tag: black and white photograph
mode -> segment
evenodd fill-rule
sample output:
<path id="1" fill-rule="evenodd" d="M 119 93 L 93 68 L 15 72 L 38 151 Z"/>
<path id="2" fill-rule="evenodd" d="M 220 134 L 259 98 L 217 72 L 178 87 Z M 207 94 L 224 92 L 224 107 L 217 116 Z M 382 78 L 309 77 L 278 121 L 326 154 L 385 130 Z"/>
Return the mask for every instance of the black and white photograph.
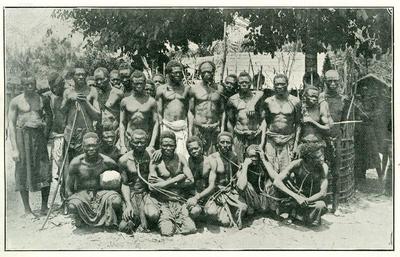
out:
<path id="1" fill-rule="evenodd" d="M 4 250 L 8 252 L 21 251 L 49 251 L 216 250 L 295 250 L 395 251 L 394 194 L 394 91 L 394 6 L 341 7 L 333 6 L 189 6 L 78 6 L 74 7 L 28 6 L 3 6 L 3 95 L 4 107 L 3 138 Z"/>

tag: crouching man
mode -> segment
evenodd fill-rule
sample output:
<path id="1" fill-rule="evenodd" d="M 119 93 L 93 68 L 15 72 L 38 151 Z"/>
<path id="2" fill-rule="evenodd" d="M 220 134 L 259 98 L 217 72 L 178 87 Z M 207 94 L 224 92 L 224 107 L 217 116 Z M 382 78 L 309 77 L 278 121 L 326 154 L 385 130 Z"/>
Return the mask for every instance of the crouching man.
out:
<path id="1" fill-rule="evenodd" d="M 188 186 L 193 185 L 193 176 L 184 157 L 175 153 L 176 145 L 176 137 L 174 133 L 170 131 L 164 131 L 161 135 L 160 139 L 161 157 L 160 161 L 151 160 L 149 168 L 149 180 L 152 199 L 156 200 L 160 209 L 160 215 L 158 223 L 161 235 L 168 236 L 175 234 L 190 234 L 196 232 L 196 227 L 194 221 L 189 217 L 189 213 L 186 205 L 185 192 Z"/>
<path id="2" fill-rule="evenodd" d="M 137 231 L 146 231 L 148 228 L 148 221 L 150 220 L 157 221 L 159 216 L 157 203 L 150 198 L 147 179 L 149 175 L 149 171 L 150 157 L 148 153 L 145 149 L 148 141 L 148 136 L 146 132 L 140 129 L 135 129 L 130 136 L 129 146 L 132 150 L 123 155 L 119 160 L 119 167 L 121 172 L 122 180 L 121 192 L 124 200 L 122 220 L 119 226 L 119 230 L 123 232 L 130 233 Z"/>
<path id="3" fill-rule="evenodd" d="M 236 180 L 236 174 L 238 170 L 238 159 L 236 155 L 232 150 L 233 140 L 232 134 L 228 132 L 222 132 L 218 135 L 217 140 L 218 152 L 212 154 L 208 157 L 213 162 L 216 167 L 215 174 L 215 179 L 211 178 L 209 182 L 212 189 L 217 189 L 209 198 L 205 206 L 205 213 L 223 226 L 234 226 L 240 229 L 242 228 L 242 217 L 246 212 L 247 206 L 242 197 L 238 193 L 235 186 Z"/>
<path id="4" fill-rule="evenodd" d="M 246 157 L 238 173 L 237 188 L 245 200 L 245 201 L 248 206 L 247 214 L 251 215 L 257 212 L 265 212 L 269 210 L 276 210 L 276 203 L 273 199 L 275 189 L 273 185 L 274 180 L 278 174 L 273 168 L 271 164 L 267 161 L 264 153 L 258 145 L 252 144 L 246 150 Z"/>
<path id="5" fill-rule="evenodd" d="M 288 213 L 291 217 L 304 222 L 305 225 L 310 226 L 317 226 L 321 224 L 321 217 L 326 211 L 326 206 L 324 199 L 327 193 L 328 181 L 327 177 L 328 171 L 328 167 L 324 161 L 324 157 L 322 145 L 317 143 L 305 143 L 300 146 L 300 159 L 291 162 L 277 177 L 274 182 L 274 185 L 283 192 L 291 197 L 282 201 L 279 207 L 280 213 Z"/>
<path id="6" fill-rule="evenodd" d="M 69 213 L 73 215 L 75 225 L 79 227 L 85 224 L 96 227 L 101 226 L 111 227 L 118 226 L 118 217 L 120 217 L 122 199 L 116 190 L 119 190 L 121 181 L 120 174 L 116 171 L 118 168 L 116 164 L 111 158 L 99 153 L 99 139 L 96 133 L 90 132 L 84 135 L 83 140 L 83 147 L 84 153 L 73 158 L 69 166 L 68 174 L 66 184 L 66 190 L 68 198 L 68 207 Z"/>

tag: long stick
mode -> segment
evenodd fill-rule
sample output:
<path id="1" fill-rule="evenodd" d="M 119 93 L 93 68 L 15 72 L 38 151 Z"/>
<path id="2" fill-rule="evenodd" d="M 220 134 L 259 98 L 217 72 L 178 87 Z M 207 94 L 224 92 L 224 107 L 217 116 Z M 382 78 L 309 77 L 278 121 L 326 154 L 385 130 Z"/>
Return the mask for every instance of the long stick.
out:
<path id="1" fill-rule="evenodd" d="M 249 52 L 248 53 L 250 62 L 250 66 L 252 71 L 252 75 L 254 78 L 255 72 L 254 74 L 254 69 L 251 56 Z"/>
<path id="2" fill-rule="evenodd" d="M 72 136 L 74 132 L 77 118 L 78 112 L 78 108 L 76 108 L 76 111 L 74 117 L 72 126 L 71 131 L 70 137 L 67 144 L 66 150 L 62 164 L 60 170 L 60 174 L 59 179 L 57 183 L 56 189 L 53 194 L 52 200 L 50 206 L 50 207 L 45 220 L 40 230 L 43 230 L 49 218 L 53 208 L 55 200 L 56 197 L 63 177 L 65 163 L 68 156 L 68 150 L 70 146 L 70 144 L 72 140 Z"/>
<path id="3" fill-rule="evenodd" d="M 223 38 L 224 42 L 223 47 L 224 47 L 223 52 L 222 65 L 221 78 L 220 80 L 222 84 L 222 82 L 224 78 L 225 67 L 226 63 L 227 53 L 227 26 L 225 21 L 224 24 L 224 31 Z"/>

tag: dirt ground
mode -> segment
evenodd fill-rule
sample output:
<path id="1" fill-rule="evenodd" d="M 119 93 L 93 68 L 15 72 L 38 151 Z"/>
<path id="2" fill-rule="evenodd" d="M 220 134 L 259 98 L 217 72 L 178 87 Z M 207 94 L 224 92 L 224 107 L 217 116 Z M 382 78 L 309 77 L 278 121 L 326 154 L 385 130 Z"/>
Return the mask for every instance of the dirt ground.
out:
<path id="1" fill-rule="evenodd" d="M 155 232 L 149 233 L 136 233 L 133 237 L 113 230 L 93 229 L 77 229 L 72 225 L 69 217 L 56 213 L 52 216 L 45 230 L 39 231 L 44 219 L 32 220 L 22 218 L 23 208 L 19 195 L 15 190 L 12 162 L 8 161 L 7 170 L 6 237 L 6 250 L 95 250 L 110 249 L 119 250 L 144 249 L 254 249 L 393 249 L 392 239 L 393 225 L 393 211 L 392 198 L 380 194 L 381 189 L 378 185 L 375 171 L 368 171 L 368 179 L 366 184 L 356 192 L 355 197 L 347 203 L 340 205 L 338 215 L 328 214 L 323 216 L 321 228 L 315 229 L 306 228 L 295 224 L 289 224 L 266 217 L 260 217 L 248 222 L 243 230 L 239 231 L 233 228 L 224 228 L 210 225 L 206 226 L 200 226 L 198 233 L 186 236 L 178 235 L 168 238 L 162 237 Z M 40 193 L 32 193 L 31 198 L 31 204 L 34 210 L 40 210 Z M 58 198 L 55 204 L 59 204 Z M 54 182 L 52 188 L 54 191 Z"/>

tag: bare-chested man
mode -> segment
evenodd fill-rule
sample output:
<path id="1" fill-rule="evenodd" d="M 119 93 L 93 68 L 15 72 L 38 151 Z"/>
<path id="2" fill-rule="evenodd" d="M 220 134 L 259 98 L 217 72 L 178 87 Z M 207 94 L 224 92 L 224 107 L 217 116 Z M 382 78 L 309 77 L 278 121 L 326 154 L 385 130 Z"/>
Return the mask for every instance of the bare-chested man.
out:
<path id="1" fill-rule="evenodd" d="M 247 206 L 244 199 L 239 195 L 235 188 L 235 179 L 239 164 L 236 154 L 232 151 L 233 137 L 231 133 L 227 132 L 222 132 L 217 136 L 218 150 L 219 151 L 212 154 L 208 157 L 212 165 L 215 165 L 215 179 L 212 177 L 213 173 L 210 173 L 209 180 L 209 184 L 212 190 L 217 189 L 209 198 L 205 206 L 205 213 L 223 226 L 235 226 L 241 229 L 242 227 L 242 218 L 245 214 L 247 210 Z"/>
<path id="2" fill-rule="evenodd" d="M 234 138 L 234 149 L 240 163 L 244 160 L 245 151 L 248 146 L 252 144 L 264 145 L 265 139 L 266 125 L 264 117 L 261 102 L 263 95 L 263 91 L 251 91 L 251 76 L 246 72 L 241 72 L 238 79 L 239 89 L 239 93 L 236 94 L 229 98 L 229 101 L 227 106 L 228 124 L 228 128 L 233 132 Z"/>
<path id="3" fill-rule="evenodd" d="M 317 226 L 321 224 L 321 217 L 326 210 L 325 197 L 327 193 L 328 183 L 328 167 L 324 161 L 323 150 L 320 143 L 305 143 L 299 146 L 300 150 L 300 159 L 293 161 L 282 170 L 275 179 L 274 184 L 279 190 L 290 197 L 282 202 L 279 207 L 279 213 L 288 213 L 292 218 L 303 221 L 306 225 Z"/>
<path id="4" fill-rule="evenodd" d="M 186 141 L 188 137 L 188 124 L 189 98 L 189 87 L 182 82 L 183 76 L 183 69 L 182 64 L 172 59 L 166 66 L 166 71 L 168 78 L 167 83 L 158 87 L 156 92 L 156 97 L 158 104 L 158 110 L 160 122 L 160 129 L 161 133 L 165 131 L 171 131 L 175 134 L 177 141 L 177 153 L 182 154 L 187 160 L 188 156 L 186 145 Z"/>
<path id="5" fill-rule="evenodd" d="M 310 86 L 305 89 L 304 94 L 304 100 L 302 104 L 302 119 L 300 136 L 300 140 L 302 143 L 307 142 L 316 142 L 323 143 L 325 138 L 327 137 L 330 129 L 333 123 L 332 119 L 330 115 L 328 103 L 323 99 L 319 99 L 319 89 L 315 87 Z"/>
<path id="6" fill-rule="evenodd" d="M 119 162 L 118 161 L 121 156 L 120 151 L 117 147 L 116 144 L 116 134 L 115 130 L 113 126 L 107 125 L 108 126 L 103 126 L 103 128 L 101 136 L 101 140 L 100 153 L 105 155 L 109 157 L 115 161 L 115 162 Z"/>
<path id="7" fill-rule="evenodd" d="M 83 142 L 84 154 L 79 155 L 72 160 L 69 166 L 66 186 L 66 190 L 68 198 L 68 209 L 70 214 L 72 214 L 76 227 L 80 227 L 85 224 L 91 226 L 108 226 L 106 227 L 118 226 L 119 222 L 118 218 L 121 213 L 122 198 L 116 190 L 119 190 L 121 178 L 118 169 L 117 164 L 110 158 L 99 153 L 99 137 L 93 132 L 87 132 L 83 138 Z"/>
<path id="8" fill-rule="evenodd" d="M 319 95 L 320 99 L 324 99 L 328 103 L 331 116 L 334 123 L 340 122 L 346 120 L 346 116 L 349 102 L 345 96 L 339 94 L 339 73 L 335 70 L 328 70 L 325 74 L 324 79 L 325 91 Z M 338 179 L 341 160 L 341 124 L 333 124 L 330 130 L 329 137 L 325 154 L 332 177 L 332 194 L 333 192 L 332 210 L 334 213 L 337 209 L 339 200 L 339 188 Z"/>
<path id="9" fill-rule="evenodd" d="M 13 98 L 10 103 L 9 116 L 9 132 L 12 149 L 11 157 L 15 162 L 15 174 L 16 190 L 20 192 L 26 215 L 34 218 L 35 216 L 31 209 L 29 201 L 29 192 L 41 191 L 42 197 L 41 213 L 46 215 L 47 209 L 47 203 L 50 189 L 51 179 L 51 175 L 49 159 L 47 151 L 47 137 L 45 129 L 45 115 L 51 117 L 51 111 L 49 106 L 46 107 L 42 98 L 36 91 L 36 81 L 34 77 L 25 73 L 21 79 L 21 84 L 24 89 L 23 93 Z"/>
<path id="10" fill-rule="evenodd" d="M 282 74 L 278 74 L 273 78 L 275 95 L 267 98 L 264 103 L 265 117 L 267 125 L 265 152 L 267 159 L 278 173 L 290 162 L 292 157 L 297 146 L 300 128 L 301 108 L 300 100 L 296 97 L 289 94 L 288 89 L 288 78 Z"/>
<path id="11" fill-rule="evenodd" d="M 154 82 L 152 80 L 148 79 L 146 82 L 145 90 L 148 95 L 154 98 L 156 97 L 156 88 Z"/>
<path id="12" fill-rule="evenodd" d="M 191 103 L 191 107 L 193 115 L 193 120 L 190 119 L 189 129 L 193 135 L 200 137 L 204 143 L 204 151 L 206 154 L 210 154 L 216 151 L 217 137 L 220 132 L 224 131 L 225 121 L 224 102 L 222 94 L 224 90 L 223 86 L 214 82 L 214 76 L 216 68 L 214 62 L 206 61 L 198 65 L 202 80 L 191 87 L 190 91 Z"/>
<path id="13" fill-rule="evenodd" d="M 120 158 L 119 165 L 122 176 L 122 183 L 121 190 L 124 201 L 122 220 L 119 226 L 120 231 L 128 233 L 132 233 L 137 230 L 146 231 L 148 228 L 148 221 L 157 221 L 159 217 L 158 208 L 149 196 L 148 182 L 150 158 L 149 153 L 145 150 L 148 140 L 146 132 L 140 129 L 133 130 L 129 140 L 131 150 Z"/>
<path id="14" fill-rule="evenodd" d="M 216 177 L 215 170 L 216 167 L 215 162 L 210 161 L 208 157 L 204 156 L 203 151 L 202 140 L 196 136 L 188 137 L 187 144 L 187 148 L 190 156 L 188 161 L 189 167 L 192 172 L 194 179 L 194 186 L 190 192 L 190 197 L 187 201 L 187 205 L 190 212 L 190 216 L 194 219 L 198 218 L 200 215 L 204 214 L 202 206 L 204 206 L 208 195 L 213 192 Z"/>
<path id="15" fill-rule="evenodd" d="M 153 160 L 150 162 L 149 171 L 149 177 L 148 181 L 151 183 L 150 190 L 152 190 L 152 198 L 159 203 L 160 209 L 160 217 L 158 223 L 161 235 L 168 236 L 175 234 L 190 234 L 196 232 L 196 227 L 194 222 L 190 217 L 184 198 L 185 194 L 184 189 L 193 183 L 193 176 L 184 157 L 179 154 L 175 153 L 176 147 L 176 137 L 174 133 L 170 131 L 165 131 L 160 135 L 161 161 L 157 162 Z"/>
<path id="16" fill-rule="evenodd" d="M 67 88 L 64 92 L 63 99 L 61 106 L 61 110 L 66 114 L 66 122 L 67 124 L 64 131 L 64 137 L 67 143 L 70 139 L 71 141 L 68 151 L 68 156 L 69 160 L 82 153 L 82 139 L 84 134 L 89 131 L 94 131 L 93 124 L 94 121 L 99 121 L 101 116 L 98 100 L 98 94 L 96 89 L 92 87 L 88 87 L 85 80 L 87 74 L 83 66 L 78 64 L 75 68 L 74 73 L 74 82 L 75 86 Z M 74 131 L 71 130 L 75 119 L 76 114 L 76 121 Z"/>
<path id="17" fill-rule="evenodd" d="M 251 215 L 255 213 L 261 213 L 270 210 L 276 210 L 277 204 L 273 199 L 275 195 L 275 188 L 273 185 L 274 179 L 276 178 L 277 174 L 270 163 L 266 159 L 265 155 L 260 146 L 253 144 L 248 147 L 246 151 L 246 157 L 238 172 L 238 176 L 237 185 L 239 192 L 245 200 L 248 207 L 247 214 Z"/>
<path id="18" fill-rule="evenodd" d="M 120 126 L 119 125 L 121 153 L 123 154 L 128 151 L 127 144 L 129 140 L 126 135 L 136 129 L 142 129 L 151 133 L 151 138 L 148 145 L 149 151 L 153 150 L 155 145 L 155 141 L 158 134 L 158 125 L 157 104 L 154 98 L 147 95 L 145 91 L 146 78 L 144 74 L 139 71 L 132 72 L 131 78 L 133 89 L 132 94 L 121 101 Z"/>
<path id="19" fill-rule="evenodd" d="M 65 88 L 65 81 L 60 74 L 56 72 L 52 72 L 48 78 L 48 82 L 50 87 L 51 93 L 49 96 L 49 100 L 50 106 L 52 113 L 52 123 L 49 140 L 50 150 L 49 148 L 52 170 L 52 174 L 54 178 L 58 177 L 62 163 L 63 156 L 64 142 L 65 115 L 61 110 L 61 106 L 63 99 L 63 95 Z"/>
<path id="20" fill-rule="evenodd" d="M 118 72 L 118 76 L 114 73 L 110 75 L 110 81 L 114 81 L 108 98 L 106 102 L 105 106 L 119 121 L 120 105 L 123 98 L 127 96 L 131 95 L 132 91 L 131 78 L 130 80 L 131 73 L 131 69 L 129 65 L 125 63 L 120 65 Z"/>

